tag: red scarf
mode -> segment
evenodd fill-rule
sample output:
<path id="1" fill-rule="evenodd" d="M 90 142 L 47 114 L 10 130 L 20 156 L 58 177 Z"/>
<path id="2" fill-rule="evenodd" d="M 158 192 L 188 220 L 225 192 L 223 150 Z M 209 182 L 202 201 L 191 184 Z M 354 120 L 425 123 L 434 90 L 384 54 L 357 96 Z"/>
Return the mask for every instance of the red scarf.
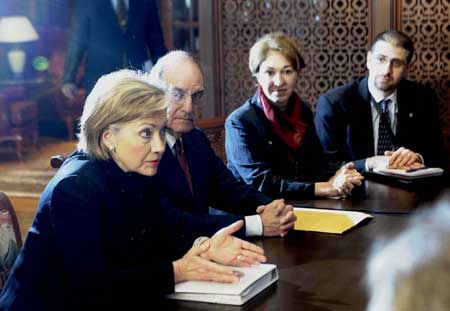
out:
<path id="1" fill-rule="evenodd" d="M 294 106 L 289 108 L 284 112 L 274 107 L 264 93 L 260 85 L 258 88 L 258 96 L 263 108 L 265 115 L 272 125 L 275 133 L 289 148 L 290 150 L 289 158 L 292 159 L 295 152 L 300 146 L 301 144 L 308 125 L 301 121 L 301 109 L 302 105 L 299 97 L 293 92 L 294 101 L 289 104 Z M 287 111 L 291 111 L 288 115 Z"/>

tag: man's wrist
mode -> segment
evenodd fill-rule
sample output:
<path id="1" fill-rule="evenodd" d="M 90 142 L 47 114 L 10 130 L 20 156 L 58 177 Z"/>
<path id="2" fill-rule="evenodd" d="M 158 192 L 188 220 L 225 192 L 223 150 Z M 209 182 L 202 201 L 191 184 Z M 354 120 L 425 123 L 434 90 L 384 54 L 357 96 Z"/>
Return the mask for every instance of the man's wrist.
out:
<path id="1" fill-rule="evenodd" d="M 181 263 L 181 259 L 177 260 L 172 262 L 174 277 L 174 283 L 177 283 L 183 281 L 183 279 L 181 271 L 181 266 L 180 268 Z"/>

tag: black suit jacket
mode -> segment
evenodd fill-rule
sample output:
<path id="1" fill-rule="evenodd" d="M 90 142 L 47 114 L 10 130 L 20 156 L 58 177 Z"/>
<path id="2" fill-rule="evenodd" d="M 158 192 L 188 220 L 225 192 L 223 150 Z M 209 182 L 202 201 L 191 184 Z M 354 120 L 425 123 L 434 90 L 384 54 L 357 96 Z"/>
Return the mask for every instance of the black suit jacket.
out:
<path id="1" fill-rule="evenodd" d="M 190 132 L 182 135 L 183 146 L 189 167 L 193 188 L 193 195 L 190 190 L 184 174 L 172 150 L 167 146 L 158 169 L 157 178 L 164 194 L 172 205 L 186 212 L 203 215 L 209 213 L 209 206 L 229 213 L 229 215 L 215 216 L 218 221 L 224 226 L 243 218 L 243 215 L 254 215 L 258 206 L 270 203 L 272 199 L 259 192 L 254 188 L 236 180 L 219 157 L 214 152 L 207 137 L 201 130 L 195 128 Z M 243 237 L 245 230 L 241 229 L 239 235 Z"/>
<path id="2" fill-rule="evenodd" d="M 330 167 L 336 169 L 346 162 L 353 161 L 359 170 L 365 169 L 365 159 L 374 155 L 374 149 L 373 126 L 369 91 L 368 86 L 368 78 L 365 77 L 328 91 L 319 98 L 316 108 L 315 121 L 316 129 Z M 436 94 L 429 88 L 418 83 L 406 80 L 402 80 L 397 87 L 397 100 L 398 104 L 397 127 L 394 142 L 396 146 L 408 148 L 422 155 L 426 165 L 444 167 L 446 163 L 446 158 L 443 146 L 443 140 L 438 115 L 438 100 Z"/>
<path id="3" fill-rule="evenodd" d="M 49 183 L 41 197 L 38 209 L 30 231 L 0 296 L 0 310 L 33 310 L 37 311 L 76 310 L 101 310 L 105 309 L 138 310 L 143 304 L 156 303 L 164 293 L 172 292 L 174 284 L 172 261 L 179 258 L 190 248 L 196 236 L 209 235 L 208 223 L 202 221 L 202 217 L 185 214 L 168 206 L 160 207 L 158 185 L 153 178 L 133 173 L 125 173 L 112 161 L 91 160 L 82 154 L 76 153 L 67 159 Z"/>
<path id="4" fill-rule="evenodd" d="M 110 0 L 77 0 L 74 8 L 69 43 L 67 49 L 65 63 L 64 82 L 74 82 L 78 68 L 84 56 L 86 56 L 85 70 L 82 84 L 88 94 L 100 76 L 122 68 L 130 66 L 141 70 L 144 63 L 149 57 L 148 50 L 153 63 L 167 52 L 164 44 L 157 7 L 154 0 L 129 0 L 128 25 L 125 34 L 121 28 Z"/>

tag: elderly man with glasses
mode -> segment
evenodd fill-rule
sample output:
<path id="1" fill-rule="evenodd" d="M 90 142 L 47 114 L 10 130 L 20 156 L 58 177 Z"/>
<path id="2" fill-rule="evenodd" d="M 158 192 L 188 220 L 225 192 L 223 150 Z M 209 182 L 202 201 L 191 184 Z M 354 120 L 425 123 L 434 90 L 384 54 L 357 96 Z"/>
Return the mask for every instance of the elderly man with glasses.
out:
<path id="1" fill-rule="evenodd" d="M 318 135 L 331 169 L 336 169 L 347 162 L 353 162 L 358 170 L 371 170 L 378 167 L 384 167 L 404 169 L 426 165 L 444 167 L 446 163 L 441 130 L 439 124 L 439 108 L 437 96 L 430 88 L 416 82 L 406 80 L 408 70 L 413 57 L 414 50 L 413 43 L 409 37 L 397 30 L 387 30 L 376 37 L 367 57 L 368 76 L 338 87 L 327 92 L 320 97 L 316 106 L 315 123 Z"/>
<path id="2" fill-rule="evenodd" d="M 236 234 L 240 236 L 285 236 L 289 230 L 293 228 L 296 219 L 291 205 L 286 205 L 283 200 L 273 200 L 252 187 L 237 181 L 219 157 L 217 157 L 206 136 L 200 129 L 194 127 L 196 109 L 202 104 L 204 91 L 203 77 L 200 68 L 194 60 L 187 52 L 179 51 L 173 51 L 158 60 L 150 74 L 152 79 L 160 81 L 168 87 L 171 101 L 168 113 L 167 147 L 163 156 L 158 170 L 157 177 L 162 190 L 171 205 L 189 213 L 207 215 L 210 207 L 225 212 L 221 215 L 210 217 L 205 215 L 205 220 L 211 222 L 211 226 L 219 228 L 232 223 L 237 220 L 245 219 L 245 226 Z"/>

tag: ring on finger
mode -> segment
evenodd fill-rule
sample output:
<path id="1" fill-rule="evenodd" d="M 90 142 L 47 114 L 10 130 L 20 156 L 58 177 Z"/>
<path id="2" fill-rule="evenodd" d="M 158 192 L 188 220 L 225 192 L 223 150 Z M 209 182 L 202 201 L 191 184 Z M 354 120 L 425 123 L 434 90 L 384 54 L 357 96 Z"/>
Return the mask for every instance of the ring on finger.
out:
<path id="1" fill-rule="evenodd" d="M 236 258 L 237 261 L 241 261 L 243 257 L 243 255 L 239 254 Z"/>

